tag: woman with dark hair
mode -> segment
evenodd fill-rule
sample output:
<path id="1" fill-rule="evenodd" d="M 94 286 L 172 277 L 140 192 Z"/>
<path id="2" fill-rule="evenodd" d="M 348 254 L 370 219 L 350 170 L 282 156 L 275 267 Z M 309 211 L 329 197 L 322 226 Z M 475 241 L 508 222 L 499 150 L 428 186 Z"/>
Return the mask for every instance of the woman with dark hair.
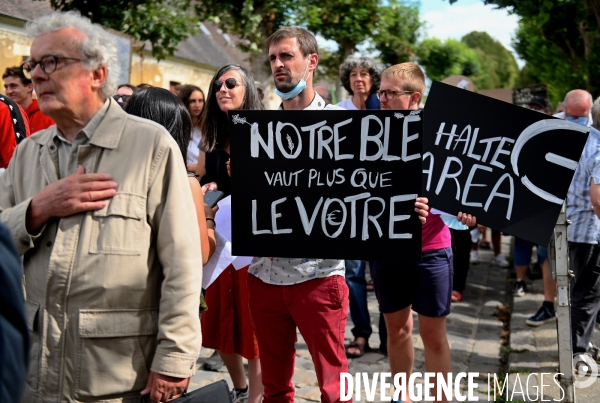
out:
<path id="1" fill-rule="evenodd" d="M 204 110 L 205 98 L 203 91 L 198 87 L 193 85 L 184 85 L 179 90 L 179 97 L 183 103 L 187 108 L 192 120 L 192 127 L 189 141 L 186 162 L 189 172 L 195 172 L 199 154 L 199 147 L 201 139 L 201 132 L 199 128 L 199 121 L 203 111 Z"/>
<path id="2" fill-rule="evenodd" d="M 170 91 L 154 87 L 141 90 L 133 94 L 129 100 L 126 110 L 129 114 L 151 120 L 165 127 L 175 140 L 180 148 L 184 162 L 186 157 L 189 135 L 192 125 L 192 121 L 185 105 Z M 206 264 L 214 252 L 216 243 L 215 238 L 214 218 L 217 208 L 213 209 L 204 204 L 202 190 L 198 181 L 193 173 L 188 172 L 188 179 L 196 209 L 200 234 L 203 264 Z"/>
<path id="3" fill-rule="evenodd" d="M 248 266 L 237 270 L 230 264 L 207 290 L 206 295 L 207 302 L 210 308 L 202 317 L 203 346 L 217 350 L 228 369 L 234 386 L 234 402 L 248 401 L 250 403 L 258 403 L 262 401 L 263 390 L 257 341 L 252 324 L 248 304 L 247 272 Z M 239 109 L 254 110 L 262 110 L 263 106 L 260 100 L 252 74 L 240 65 L 230 64 L 221 68 L 212 79 L 208 93 L 206 108 L 200 119 L 200 128 L 203 134 L 199 161 L 205 160 L 205 165 L 198 164 L 197 171 L 204 189 L 219 189 L 229 196 L 230 192 L 230 178 L 227 172 L 227 163 L 229 156 L 228 112 Z M 248 369 L 249 389 L 246 378 L 241 357 L 248 359 Z"/>
<path id="4" fill-rule="evenodd" d="M 361 57 L 349 56 L 340 67 L 340 80 L 342 85 L 351 96 L 351 97 L 337 104 L 339 106 L 349 110 L 380 109 L 380 104 L 376 94 L 381 81 L 380 74 L 381 72 L 375 60 L 365 57 Z"/>

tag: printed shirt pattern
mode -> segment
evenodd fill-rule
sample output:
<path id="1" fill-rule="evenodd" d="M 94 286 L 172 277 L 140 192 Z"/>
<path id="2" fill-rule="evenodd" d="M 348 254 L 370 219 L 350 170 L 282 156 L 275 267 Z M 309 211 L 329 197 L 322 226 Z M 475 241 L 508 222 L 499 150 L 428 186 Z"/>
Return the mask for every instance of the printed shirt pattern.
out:
<path id="1" fill-rule="evenodd" d="M 254 257 L 250 266 L 248 272 L 266 283 L 276 285 L 291 285 L 317 278 L 323 278 L 335 275 L 345 275 L 344 260 L 329 259 L 287 258 L 259 257 Z M 303 110 L 343 110 L 343 108 L 333 105 L 327 105 L 320 95 L 316 93 L 313 101 Z M 280 105 L 279 110 L 284 109 Z"/>
<path id="2" fill-rule="evenodd" d="M 600 184 L 600 131 L 591 127 L 591 131 L 584 148 L 583 153 L 576 170 L 567 195 L 567 218 L 573 223 L 568 226 L 568 240 L 571 242 L 594 244 L 599 242 L 600 221 L 593 211 L 590 195 L 590 182 L 593 177 L 595 184 Z"/>

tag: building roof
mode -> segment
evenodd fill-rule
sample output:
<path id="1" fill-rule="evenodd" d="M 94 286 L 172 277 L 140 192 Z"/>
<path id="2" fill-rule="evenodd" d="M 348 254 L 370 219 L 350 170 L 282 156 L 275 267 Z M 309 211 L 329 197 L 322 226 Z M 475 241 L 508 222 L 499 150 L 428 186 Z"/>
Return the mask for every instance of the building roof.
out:
<path id="1" fill-rule="evenodd" d="M 206 30 L 202 30 L 196 35 L 180 42 L 177 46 L 174 55 L 175 57 L 196 63 L 216 68 L 217 69 L 226 64 L 232 63 L 236 63 L 248 66 L 244 61 L 245 55 L 233 43 L 230 38 L 218 30 L 213 24 L 206 22 L 204 26 Z M 53 12 L 53 8 L 48 0 L 39 1 L 27 0 L 0 0 L 0 15 L 11 17 L 25 22 L 30 21 Z M 147 42 L 146 49 L 151 49 L 151 45 Z"/>
<path id="2" fill-rule="evenodd" d="M 183 41 L 178 44 L 175 51 L 174 56 L 180 58 L 190 61 L 214 67 L 217 69 L 227 64 L 234 63 L 239 63 L 225 48 L 225 46 L 218 43 L 217 40 L 225 41 L 225 39 L 215 31 L 208 35 L 201 30 L 198 34 Z"/>
<path id="3" fill-rule="evenodd" d="M 4 15 L 25 21 L 29 21 L 54 12 L 48 0 L 41 1 L 25 0 L 0 0 L 0 15 Z"/>

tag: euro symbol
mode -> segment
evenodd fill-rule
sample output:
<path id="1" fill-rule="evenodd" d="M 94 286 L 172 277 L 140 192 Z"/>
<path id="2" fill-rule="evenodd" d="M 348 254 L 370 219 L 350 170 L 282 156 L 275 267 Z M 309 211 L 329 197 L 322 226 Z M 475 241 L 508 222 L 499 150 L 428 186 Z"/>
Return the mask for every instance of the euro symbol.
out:
<path id="1" fill-rule="evenodd" d="M 341 225 L 341 222 L 337 222 L 332 219 L 336 218 L 334 216 L 335 213 L 340 212 L 340 210 L 335 210 L 327 214 L 327 218 L 326 219 L 329 225 L 335 226 L 336 225 Z"/>

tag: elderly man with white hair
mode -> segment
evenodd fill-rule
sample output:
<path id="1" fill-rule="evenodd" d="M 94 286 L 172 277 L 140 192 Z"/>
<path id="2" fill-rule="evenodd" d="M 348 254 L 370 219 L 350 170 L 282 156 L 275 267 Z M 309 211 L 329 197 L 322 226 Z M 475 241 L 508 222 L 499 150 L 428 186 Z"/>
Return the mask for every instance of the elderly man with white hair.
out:
<path id="1" fill-rule="evenodd" d="M 194 371 L 201 340 L 198 316 L 202 261 L 195 209 L 180 151 L 167 131 L 155 123 L 126 114 L 111 97 L 116 88 L 118 71 L 115 43 L 103 29 L 76 13 L 53 13 L 29 23 L 27 29 L 33 40 L 29 60 L 23 63 L 23 71 L 31 76 L 42 112 L 51 117 L 57 124 L 20 143 L 7 171 L 0 179 L 0 220 L 8 226 L 19 251 L 24 257 L 27 323 L 31 337 L 30 366 L 21 402 L 140 402 L 140 394 L 149 394 L 152 402 L 167 402 L 180 396 Z"/>

